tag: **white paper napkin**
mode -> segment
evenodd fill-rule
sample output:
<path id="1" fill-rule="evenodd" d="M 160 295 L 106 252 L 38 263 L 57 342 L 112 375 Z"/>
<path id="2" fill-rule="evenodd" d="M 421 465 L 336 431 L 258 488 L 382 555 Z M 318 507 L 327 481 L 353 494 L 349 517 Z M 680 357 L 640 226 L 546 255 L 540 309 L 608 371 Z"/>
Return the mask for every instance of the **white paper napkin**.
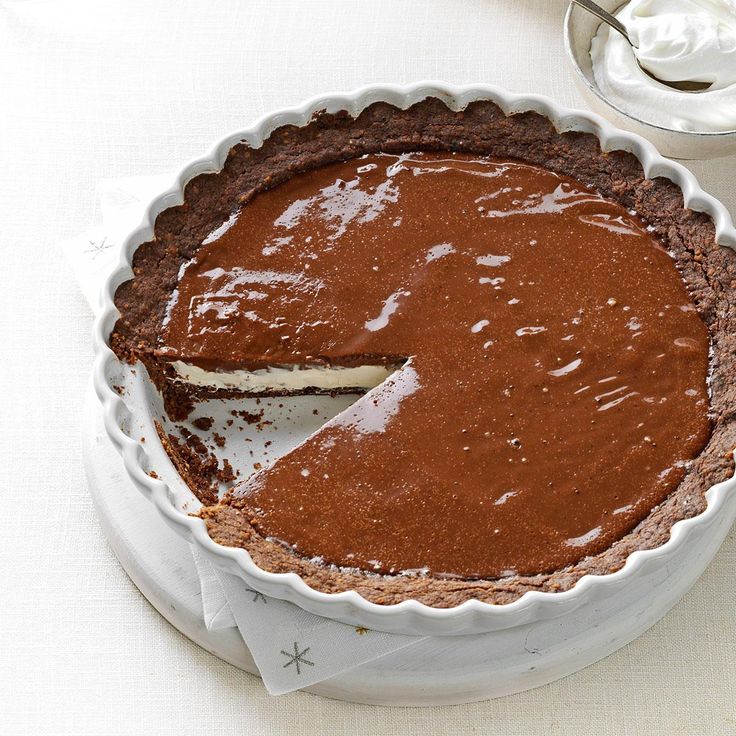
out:
<path id="1" fill-rule="evenodd" d="M 288 602 L 266 596 L 248 588 L 240 578 L 219 570 L 192 546 L 191 550 L 200 579 L 204 621 L 209 630 L 237 627 L 254 659 L 269 693 L 279 695 L 309 686 L 421 641 L 424 637 L 400 636 L 347 625 L 313 615 Z M 141 222 L 145 207 L 157 193 L 164 191 L 174 179 L 172 174 L 102 180 L 98 187 L 103 223 L 59 244 L 78 279 L 81 290 L 94 311 L 99 309 L 99 296 L 104 280 L 118 262 L 122 239 Z"/>
<path id="2" fill-rule="evenodd" d="M 209 563 L 193 546 L 192 553 L 200 578 L 206 626 L 213 629 L 236 625 L 249 648 L 269 692 L 273 695 L 283 694 L 325 680 L 360 665 L 421 641 L 423 637 L 401 636 L 338 623 L 309 613 L 286 601 L 269 597 L 247 587 L 240 578 L 220 570 Z"/>
<path id="3" fill-rule="evenodd" d="M 76 237 L 61 242 L 60 247 L 70 263 L 83 294 L 94 311 L 98 311 L 102 284 L 119 260 L 121 241 L 141 222 L 146 205 L 159 193 L 163 192 L 174 181 L 174 176 L 169 174 L 101 180 L 96 188 L 101 208 L 102 224 L 90 228 Z"/>

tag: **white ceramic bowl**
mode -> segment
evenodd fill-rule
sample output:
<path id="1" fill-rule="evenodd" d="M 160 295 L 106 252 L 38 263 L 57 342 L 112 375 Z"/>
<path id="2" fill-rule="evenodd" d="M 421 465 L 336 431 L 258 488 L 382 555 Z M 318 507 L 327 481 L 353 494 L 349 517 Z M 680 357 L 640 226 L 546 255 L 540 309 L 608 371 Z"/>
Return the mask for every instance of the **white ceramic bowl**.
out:
<path id="1" fill-rule="evenodd" d="M 605 97 L 595 81 L 590 54 L 591 41 L 596 34 L 601 21 L 571 1 L 564 20 L 564 39 L 566 52 L 575 70 L 575 80 L 578 88 L 592 109 L 604 116 L 617 126 L 645 137 L 655 145 L 663 155 L 686 159 L 707 159 L 736 154 L 736 130 L 719 132 L 689 132 L 672 129 L 649 123 L 625 111 Z M 607 11 L 613 12 L 624 4 L 621 0 L 596 0 Z"/>
<path id="2" fill-rule="evenodd" d="M 674 524 L 670 540 L 657 549 L 633 552 L 622 569 L 604 576 L 585 576 L 570 590 L 557 593 L 530 591 L 510 604 L 494 605 L 472 600 L 450 609 L 431 608 L 412 600 L 384 607 L 367 601 L 353 590 L 332 595 L 311 589 L 296 573 L 273 574 L 257 567 L 245 550 L 217 545 L 208 535 L 203 521 L 186 513 L 197 501 L 166 457 L 152 424 L 155 416 L 160 414 L 160 402 L 144 372 L 121 363 L 108 346 L 108 339 L 119 315 L 112 299 L 118 286 L 132 277 L 131 262 L 135 248 L 153 237 L 153 223 L 161 211 L 182 203 L 185 184 L 200 173 L 219 171 L 231 147 L 241 142 L 256 147 L 277 127 L 289 124 L 303 127 L 317 111 L 346 111 L 355 116 L 373 102 L 386 101 L 403 109 L 427 97 L 437 97 L 457 111 L 475 100 L 492 100 L 508 114 L 533 110 L 550 119 L 559 131 L 583 131 L 596 135 L 604 150 L 626 150 L 637 156 L 647 177 L 664 177 L 679 185 L 687 207 L 707 213 L 715 223 L 717 241 L 736 248 L 736 231 L 725 207 L 701 189 L 692 174 L 680 164 L 662 158 L 651 144 L 640 137 L 616 129 L 595 114 L 567 109 L 542 96 L 513 94 L 485 85 L 456 87 L 433 81 L 406 86 L 374 85 L 349 93 L 314 98 L 297 108 L 281 110 L 260 119 L 251 127 L 223 138 L 208 154 L 184 167 L 169 189 L 154 199 L 140 224 L 124 242 L 120 262 L 103 287 L 102 309 L 94 330 L 96 357 L 92 379 L 103 408 L 105 429 L 121 454 L 129 476 L 173 528 L 200 549 L 217 566 L 242 578 L 248 586 L 273 597 L 285 599 L 315 614 L 351 624 L 389 632 L 419 635 L 454 635 L 496 631 L 554 619 L 584 606 L 603 621 L 607 612 L 629 595 L 637 605 L 659 606 L 659 616 L 689 588 L 711 559 L 736 517 L 736 478 L 712 487 L 706 495 L 708 508 L 700 515 Z M 657 589 L 646 581 L 664 581 L 668 600 L 642 600 Z M 146 472 L 155 467 L 158 479 Z M 122 384 L 126 387 L 120 394 L 114 389 Z"/>

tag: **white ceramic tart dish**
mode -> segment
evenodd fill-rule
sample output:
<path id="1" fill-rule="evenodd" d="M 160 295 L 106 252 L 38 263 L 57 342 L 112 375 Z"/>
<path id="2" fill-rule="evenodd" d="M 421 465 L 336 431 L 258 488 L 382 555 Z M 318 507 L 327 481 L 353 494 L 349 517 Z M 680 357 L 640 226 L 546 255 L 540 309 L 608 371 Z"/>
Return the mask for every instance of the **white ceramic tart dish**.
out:
<path id="1" fill-rule="evenodd" d="M 574 79 L 578 89 L 592 109 L 604 116 L 616 125 L 643 136 L 656 145 L 660 152 L 667 156 L 685 159 L 709 159 L 736 154 L 736 130 L 708 132 L 688 131 L 679 130 L 648 122 L 623 109 L 605 96 L 596 82 L 590 53 L 592 40 L 597 32 L 601 21 L 571 1 L 564 20 L 564 41 L 566 52 L 575 72 Z M 599 5 L 609 12 L 614 13 L 624 4 L 619 0 L 599 0 Z"/>
<path id="2" fill-rule="evenodd" d="M 641 585 L 644 580 L 668 581 L 666 601 L 649 601 L 661 616 L 695 582 L 717 550 L 736 517 L 736 478 L 712 486 L 706 493 L 707 509 L 699 515 L 675 523 L 668 541 L 655 549 L 634 551 L 621 569 L 606 575 L 585 575 L 571 589 L 560 592 L 531 591 L 509 604 L 493 605 L 472 599 L 452 608 L 431 608 L 412 599 L 388 606 L 365 601 L 357 592 L 326 593 L 312 589 L 295 573 L 270 573 L 258 567 L 245 549 L 221 546 L 210 539 L 203 520 L 191 515 L 199 503 L 173 467 L 160 442 L 153 422 L 162 421 L 161 401 L 144 371 L 120 362 L 107 343 L 119 315 L 114 303 L 116 288 L 132 277 L 131 261 L 136 248 L 153 237 L 153 224 L 160 213 L 183 202 L 185 184 L 198 175 L 220 171 L 231 148 L 240 142 L 257 149 L 272 131 L 284 125 L 305 126 L 319 110 L 331 113 L 346 111 L 354 117 L 371 104 L 381 101 L 403 109 L 429 97 L 438 98 L 452 110 L 462 110 L 473 101 L 490 100 L 508 115 L 532 110 L 550 120 L 558 132 L 577 131 L 595 135 L 604 151 L 623 150 L 637 157 L 647 178 L 664 177 L 681 188 L 686 208 L 706 213 L 714 222 L 718 244 L 736 248 L 736 232 L 726 208 L 700 188 L 688 169 L 661 157 L 650 143 L 639 136 L 616 129 L 595 114 L 563 108 L 545 97 L 513 94 L 485 85 L 454 87 L 433 81 L 406 86 L 371 85 L 348 94 L 318 97 L 297 108 L 278 111 L 259 120 L 253 127 L 225 137 L 205 156 L 187 165 L 167 190 L 150 203 L 143 221 L 125 240 L 119 264 L 106 283 L 94 335 L 96 356 L 92 380 L 102 405 L 106 431 L 121 454 L 130 478 L 174 529 L 199 548 L 217 566 L 242 578 L 249 587 L 274 597 L 285 599 L 312 613 L 346 623 L 389 632 L 419 635 L 461 635 L 495 631 L 557 618 L 585 606 L 604 620 L 612 604 L 633 595 L 639 605 L 647 595 L 661 595 L 661 587 Z M 309 425 L 296 429 L 293 421 L 271 437 L 275 456 L 291 448 Z M 327 413 L 336 411 L 327 398 L 300 397 L 304 417 L 312 415 L 312 399 Z"/>

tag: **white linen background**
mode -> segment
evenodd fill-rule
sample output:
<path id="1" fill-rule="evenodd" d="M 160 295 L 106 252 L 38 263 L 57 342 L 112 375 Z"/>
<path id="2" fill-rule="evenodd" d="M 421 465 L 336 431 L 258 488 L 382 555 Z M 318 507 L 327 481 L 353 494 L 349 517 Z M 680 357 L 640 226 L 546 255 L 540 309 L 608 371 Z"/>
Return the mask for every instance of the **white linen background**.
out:
<path id="1" fill-rule="evenodd" d="M 507 736 L 535 734 L 736 734 L 736 589 L 736 534 L 732 532 L 716 560 L 683 603 L 638 641 L 581 673 L 535 691 L 485 703 L 447 708 L 397 710 L 335 702 L 300 693 L 271 699 L 257 680 L 202 651 L 169 626 L 133 587 L 105 543 L 85 487 L 80 450 L 81 405 L 91 363 L 91 314 L 56 244 L 99 218 L 94 187 L 101 178 L 166 172 L 208 149 L 213 141 L 266 112 L 326 91 L 347 90 L 369 82 L 407 82 L 430 77 L 457 83 L 485 81 L 516 91 L 545 93 L 567 105 L 582 106 L 561 43 L 564 0 L 266 0 L 246 2 L 70 1 L 0 0 L 0 384 L 4 392 L 0 437 L 0 477 L 4 502 L 0 518 L 0 734 L 219 734 L 392 734 L 499 733 Z M 688 164 L 705 187 L 736 213 L 735 159 Z M 32 497 L 33 514 L 22 504 Z"/>

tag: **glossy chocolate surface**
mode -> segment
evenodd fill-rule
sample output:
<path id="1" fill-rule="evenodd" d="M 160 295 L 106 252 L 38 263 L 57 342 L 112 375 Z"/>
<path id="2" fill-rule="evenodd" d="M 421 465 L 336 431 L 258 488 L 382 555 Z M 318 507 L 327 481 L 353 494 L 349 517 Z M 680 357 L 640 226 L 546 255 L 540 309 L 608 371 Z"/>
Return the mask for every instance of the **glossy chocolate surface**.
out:
<path id="1" fill-rule="evenodd" d="M 491 578 L 551 571 L 603 550 L 627 533 L 675 488 L 708 439 L 708 335 L 668 254 L 632 214 L 564 177 L 530 166 L 461 154 L 370 155 L 307 173 L 258 196 L 209 238 L 181 274 L 162 336 L 162 354 L 202 366 L 222 369 L 296 363 L 375 364 L 401 362 L 403 367 L 286 456 L 241 484 L 226 501 L 245 509 L 261 535 L 281 541 L 303 557 L 383 573 L 416 570 L 465 578 Z"/>

